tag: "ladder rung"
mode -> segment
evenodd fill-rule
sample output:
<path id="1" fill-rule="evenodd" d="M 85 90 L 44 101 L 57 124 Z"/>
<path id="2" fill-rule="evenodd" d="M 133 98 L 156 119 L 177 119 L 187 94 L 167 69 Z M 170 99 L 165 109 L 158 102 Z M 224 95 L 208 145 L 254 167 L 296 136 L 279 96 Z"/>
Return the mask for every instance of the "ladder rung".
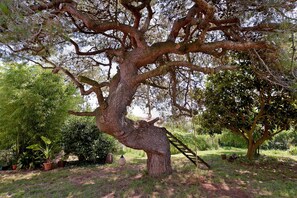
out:
<path id="1" fill-rule="evenodd" d="M 198 163 L 203 163 L 205 165 L 209 168 L 211 167 L 202 159 L 198 156 L 189 148 L 174 136 L 174 135 L 167 131 L 166 135 L 170 143 L 175 147 L 183 154 L 193 163 L 196 165 L 196 161 L 200 162 Z"/>

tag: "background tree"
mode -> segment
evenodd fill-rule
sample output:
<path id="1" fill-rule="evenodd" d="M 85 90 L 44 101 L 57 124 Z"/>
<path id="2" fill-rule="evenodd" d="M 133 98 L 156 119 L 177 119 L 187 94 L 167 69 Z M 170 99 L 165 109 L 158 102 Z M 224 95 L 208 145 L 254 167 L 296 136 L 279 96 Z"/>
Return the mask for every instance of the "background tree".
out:
<path id="1" fill-rule="evenodd" d="M 290 126 L 296 126 L 297 113 L 296 98 L 294 98 L 293 93 L 279 86 L 270 83 L 258 77 L 256 73 L 251 68 L 249 60 L 242 59 L 238 61 L 242 68 L 235 72 L 225 71 L 208 77 L 206 84 L 204 104 L 205 109 L 201 115 L 202 119 L 200 120 L 203 126 L 211 133 L 221 133 L 222 129 L 227 129 L 234 133 L 243 137 L 246 141 L 248 146 L 247 157 L 253 159 L 256 149 L 267 140 L 279 133 L 290 128 Z"/>
<path id="2" fill-rule="evenodd" d="M 125 117 L 127 108 L 133 100 L 141 85 L 148 85 L 155 90 L 160 90 L 163 94 L 156 95 L 167 96 L 166 103 L 174 106 L 173 111 L 180 115 L 191 115 L 196 112 L 189 108 L 189 89 L 197 84 L 197 73 L 202 72 L 206 74 L 228 69 L 235 69 L 225 64 L 223 57 L 231 50 L 242 51 L 265 49 L 272 53 L 276 48 L 265 42 L 265 34 L 276 29 L 282 31 L 284 21 L 290 21 L 285 29 L 291 28 L 294 21 L 293 12 L 296 6 L 294 1 L 277 1 L 273 3 L 268 0 L 263 1 L 187 0 L 182 1 L 156 0 L 129 0 L 111 1 L 101 0 L 87 1 L 69 0 L 35 1 L 3 0 L 0 6 L 1 14 L 0 30 L 1 34 L 0 40 L 2 56 L 30 60 L 45 68 L 52 69 L 53 73 L 63 72 L 71 79 L 80 90 L 82 95 L 89 95 L 94 93 L 98 103 L 98 108 L 92 112 L 71 112 L 76 115 L 82 115 L 95 116 L 97 125 L 100 130 L 111 135 L 128 147 L 145 150 L 148 157 L 148 173 L 153 176 L 171 172 L 169 145 L 166 135 L 166 129 L 154 126 L 152 122 L 141 121 L 135 122 Z M 95 68 L 99 68 L 96 76 L 90 76 L 90 72 Z"/>
<path id="3" fill-rule="evenodd" d="M 1 149 L 11 148 L 14 144 L 18 154 L 23 152 L 28 145 L 34 144 L 40 141 L 40 136 L 46 136 L 53 141 L 59 140 L 61 128 L 67 116 L 68 109 L 74 107 L 78 101 L 75 95 L 75 89 L 71 84 L 67 83 L 58 75 L 54 75 L 37 67 L 15 64 L 7 64 L 1 66 L 0 79 L 0 143 Z"/>

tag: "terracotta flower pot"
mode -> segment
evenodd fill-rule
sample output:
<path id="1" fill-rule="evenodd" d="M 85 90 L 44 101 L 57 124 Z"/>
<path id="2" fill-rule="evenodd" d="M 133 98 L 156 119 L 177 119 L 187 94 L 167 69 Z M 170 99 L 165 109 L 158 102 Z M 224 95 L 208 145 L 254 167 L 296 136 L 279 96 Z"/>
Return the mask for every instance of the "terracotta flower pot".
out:
<path id="1" fill-rule="evenodd" d="M 53 169 L 52 168 L 52 163 L 50 162 L 48 163 L 43 163 L 44 169 L 46 171 Z"/>
<path id="2" fill-rule="evenodd" d="M 12 165 L 12 170 L 16 170 L 17 169 L 17 165 L 15 164 Z"/>

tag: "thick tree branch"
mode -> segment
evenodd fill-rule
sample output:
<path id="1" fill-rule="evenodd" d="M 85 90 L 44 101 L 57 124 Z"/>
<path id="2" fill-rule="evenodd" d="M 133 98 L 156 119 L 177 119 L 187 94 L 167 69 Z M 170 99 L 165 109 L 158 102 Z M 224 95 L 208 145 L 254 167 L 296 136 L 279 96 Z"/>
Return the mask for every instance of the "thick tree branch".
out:
<path id="1" fill-rule="evenodd" d="M 75 78 L 73 74 L 72 74 L 67 70 L 61 67 L 57 67 L 57 66 L 53 68 L 53 73 L 58 73 L 60 70 L 68 76 L 80 90 L 82 96 L 83 95 L 88 95 L 94 92 L 96 94 L 98 102 L 101 108 L 105 108 L 107 107 L 107 103 L 104 98 L 101 88 L 107 86 L 109 86 L 109 84 L 110 83 L 106 82 L 99 83 L 95 81 L 84 76 L 79 76 L 78 79 Z M 90 89 L 86 90 L 85 89 L 83 85 L 79 82 L 82 82 L 92 86 Z M 56 65 L 52 63 L 54 67 Z"/>
<path id="2" fill-rule="evenodd" d="M 102 83 L 99 84 L 98 82 L 88 78 L 84 76 L 79 76 L 78 79 L 79 81 L 87 84 L 91 86 L 97 97 L 99 105 L 101 106 L 99 107 L 105 108 L 107 107 L 107 103 L 104 98 L 103 95 L 101 88 L 101 87 L 109 85 L 110 84 L 106 82 Z"/>
<path id="3" fill-rule="evenodd" d="M 186 42 L 180 43 L 175 43 L 170 41 L 157 43 L 153 45 L 146 50 L 142 53 L 141 57 L 137 54 L 139 58 L 137 59 L 136 66 L 141 67 L 141 66 L 153 63 L 159 57 L 165 54 L 171 53 L 184 55 L 184 54 L 196 52 L 200 52 L 218 57 L 224 55 L 228 50 L 241 51 L 247 51 L 251 49 L 269 49 L 276 50 L 271 46 L 264 42 L 239 41 L 217 41 L 213 42 L 203 43 L 199 40 L 197 40 L 191 43 Z M 131 57 L 137 55 L 132 53 Z M 133 53 L 138 53 L 137 51 Z"/>
<path id="4" fill-rule="evenodd" d="M 194 18 L 197 13 L 198 13 L 199 9 L 197 5 L 194 5 L 190 10 L 189 8 L 189 12 L 188 12 L 186 17 L 179 19 L 174 22 L 173 26 L 167 40 L 168 41 L 176 42 L 175 41 L 179 33 L 182 28 L 190 23 Z"/>
<path id="5" fill-rule="evenodd" d="M 68 113 L 73 115 L 80 116 L 96 116 L 96 113 L 94 112 L 82 112 L 68 111 Z"/>
<path id="6" fill-rule="evenodd" d="M 157 68 L 142 74 L 139 74 L 134 80 L 134 82 L 135 84 L 144 82 L 144 81 L 153 77 L 155 77 L 167 74 L 168 72 L 177 67 L 184 67 L 189 69 L 193 71 L 200 72 L 206 74 L 212 74 L 216 73 L 220 71 L 227 70 L 235 70 L 239 68 L 233 66 L 229 66 L 223 65 L 225 66 L 220 66 L 212 68 L 208 67 L 203 67 L 193 64 L 189 62 L 183 61 L 177 61 L 175 62 L 170 62 L 164 65 L 157 67 Z"/>
<path id="7" fill-rule="evenodd" d="M 76 9 L 73 5 L 69 4 L 65 4 L 62 8 L 61 11 L 67 12 L 68 13 L 72 16 L 83 21 L 83 22 L 88 29 L 92 30 L 96 33 L 103 33 L 109 30 L 116 30 L 121 31 L 124 33 L 128 34 L 136 40 L 137 46 L 142 48 L 146 48 L 147 46 L 142 36 L 141 32 L 134 28 L 130 26 L 122 24 L 120 24 L 117 22 L 107 22 L 103 23 L 100 21 L 94 19 Z"/>

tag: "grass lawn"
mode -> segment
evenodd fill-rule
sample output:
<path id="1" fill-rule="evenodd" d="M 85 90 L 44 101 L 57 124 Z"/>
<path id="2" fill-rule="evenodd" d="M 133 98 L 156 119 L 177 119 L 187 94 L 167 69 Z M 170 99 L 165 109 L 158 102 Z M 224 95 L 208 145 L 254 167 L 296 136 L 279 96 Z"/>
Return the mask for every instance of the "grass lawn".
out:
<path id="1" fill-rule="evenodd" d="M 232 163 L 221 159 L 221 153 L 227 154 L 236 153 L 243 156 L 246 151 L 239 149 L 220 150 L 199 152 L 200 156 L 211 165 L 212 170 L 197 169 L 193 164 L 180 154 L 172 156 L 172 162 L 174 170 L 172 175 L 156 179 L 147 176 L 145 170 L 145 159 L 140 155 L 130 154 L 126 155 L 127 159 L 127 165 L 123 167 L 119 167 L 116 163 L 109 165 L 95 165 L 80 167 L 69 167 L 51 170 L 47 172 L 43 171 L 0 171 L 0 197 L 111 197 L 241 197 L 297 197 L 297 157 L 287 156 L 285 152 L 273 151 L 263 151 L 264 156 L 252 163 L 242 159 L 239 159 Z"/>

